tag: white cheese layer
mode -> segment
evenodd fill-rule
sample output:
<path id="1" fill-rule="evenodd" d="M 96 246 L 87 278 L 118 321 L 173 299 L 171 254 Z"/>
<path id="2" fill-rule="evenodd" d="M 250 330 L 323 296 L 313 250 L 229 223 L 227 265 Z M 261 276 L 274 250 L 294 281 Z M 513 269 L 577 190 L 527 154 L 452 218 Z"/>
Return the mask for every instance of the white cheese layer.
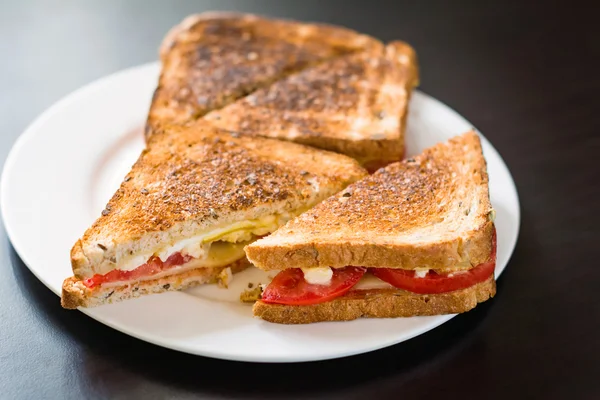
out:
<path id="1" fill-rule="evenodd" d="M 290 213 L 278 215 L 268 215 L 255 220 L 242 221 L 195 235 L 172 244 L 168 244 L 161 247 L 117 261 L 118 270 L 129 271 L 133 270 L 147 262 L 152 256 L 156 255 L 164 262 L 172 255 L 179 252 L 183 255 L 189 255 L 200 260 L 210 257 L 211 249 L 212 245 L 216 242 L 224 242 L 231 243 L 248 242 L 257 236 L 261 236 L 272 232 L 292 218 L 294 216 Z"/>
<path id="2" fill-rule="evenodd" d="M 328 267 L 322 268 L 308 268 L 302 269 L 306 281 L 311 284 L 322 285 L 329 285 L 334 271 Z M 364 290 L 375 289 L 395 289 L 392 285 L 379 279 L 367 271 L 359 281 L 352 289 Z M 264 290 L 271 280 L 262 284 L 262 289 Z M 276 272 L 272 275 L 275 276 Z"/>
<path id="3" fill-rule="evenodd" d="M 245 256 L 243 248 L 249 243 L 245 242 L 233 244 L 221 242 L 217 242 L 212 245 L 205 259 L 193 259 L 182 265 L 173 267 L 161 272 L 136 279 L 136 282 L 140 281 L 144 281 L 162 278 L 167 276 L 179 274 L 197 268 L 224 267 L 240 259 Z M 228 274 L 220 277 L 220 282 L 226 286 L 232 279 L 233 277 L 229 268 L 221 274 Z M 102 287 L 115 287 L 125 285 L 130 281 L 118 281 L 116 282 L 102 283 Z"/>
<path id="4" fill-rule="evenodd" d="M 414 270 L 415 272 L 414 278 L 425 278 L 427 275 L 429 271 L 429 269 L 425 268 L 417 268 Z"/>
<path id="5" fill-rule="evenodd" d="M 192 260 L 187 263 L 180 266 L 174 267 L 156 274 L 147 276 L 136 280 L 136 282 L 140 282 L 162 278 L 168 276 L 182 273 L 196 268 L 203 267 L 202 263 L 198 260 Z M 130 284 L 130 281 L 116 281 L 114 282 L 110 282 L 102 283 L 100 287 L 105 288 L 117 287 Z"/>
<path id="6" fill-rule="evenodd" d="M 304 278 L 308 283 L 318 285 L 329 285 L 331 281 L 332 275 L 333 277 L 333 272 L 332 268 L 328 267 L 324 267 L 320 268 L 303 268 L 302 270 L 304 274 Z"/>
<path id="7" fill-rule="evenodd" d="M 396 289 L 392 285 L 388 283 L 383 281 L 371 274 L 372 273 L 366 272 L 356 285 L 352 287 L 352 290 L 360 290 L 381 289 Z"/>

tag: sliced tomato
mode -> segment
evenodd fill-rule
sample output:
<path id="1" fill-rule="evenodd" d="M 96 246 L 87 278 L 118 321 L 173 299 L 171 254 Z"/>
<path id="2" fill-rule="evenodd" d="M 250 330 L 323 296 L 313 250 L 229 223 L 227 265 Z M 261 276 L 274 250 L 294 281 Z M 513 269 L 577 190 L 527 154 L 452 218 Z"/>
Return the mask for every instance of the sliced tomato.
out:
<path id="1" fill-rule="evenodd" d="M 130 271 L 121 270 L 115 269 L 103 275 L 97 274 L 90 278 L 83 280 L 83 283 L 86 287 L 91 288 L 104 283 L 123 281 L 134 280 L 153 275 L 165 270 L 182 265 L 190 261 L 193 257 L 177 252 L 168 257 L 163 263 L 159 257 L 153 256 L 144 264 Z"/>
<path id="2" fill-rule="evenodd" d="M 262 295 L 262 302 L 269 303 L 291 305 L 307 305 L 320 303 L 332 300 L 348 292 L 362 277 L 366 271 L 366 268 L 348 266 L 350 267 L 338 268 L 333 269 L 333 275 L 329 285 L 317 285 L 306 282 L 302 270 L 296 268 L 284 270 L 277 274 L 270 284 L 267 286 Z"/>
<path id="3" fill-rule="evenodd" d="M 415 277 L 414 270 L 407 270 L 384 268 L 373 268 L 369 270 L 373 275 L 397 288 L 421 294 L 433 294 L 449 292 L 467 288 L 484 281 L 490 277 L 494 272 L 496 261 L 496 234 L 494 230 L 492 241 L 492 251 L 487 262 L 481 264 L 467 271 L 459 273 L 439 274 L 430 270 L 424 278 Z"/>
<path id="4" fill-rule="evenodd" d="M 433 294 L 449 292 L 467 288 L 484 281 L 493 273 L 495 266 L 495 261 L 481 264 L 470 270 L 461 273 L 447 274 L 439 274 L 433 271 L 429 271 L 425 277 L 421 278 L 415 277 L 415 272 L 411 270 L 406 270 L 383 268 L 375 268 L 371 269 L 371 273 L 380 279 L 392 285 L 397 288 L 420 294 Z"/>
<path id="5" fill-rule="evenodd" d="M 188 255 L 183 255 L 179 252 L 177 252 L 168 257 L 163 264 L 163 270 L 166 269 L 173 267 L 182 265 L 192 260 L 193 258 L 192 256 Z"/>

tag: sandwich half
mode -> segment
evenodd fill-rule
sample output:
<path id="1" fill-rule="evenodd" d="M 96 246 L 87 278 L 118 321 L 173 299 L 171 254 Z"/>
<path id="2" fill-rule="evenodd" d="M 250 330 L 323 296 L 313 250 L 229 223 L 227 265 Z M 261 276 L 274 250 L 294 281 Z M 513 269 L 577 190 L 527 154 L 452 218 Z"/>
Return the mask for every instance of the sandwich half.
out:
<path id="1" fill-rule="evenodd" d="M 345 154 L 356 159 L 370 171 L 402 159 L 404 154 L 404 135 L 408 105 L 411 93 L 418 82 L 418 72 L 416 54 L 408 44 L 397 41 L 384 46 L 373 46 L 368 49 L 334 58 L 275 82 L 221 109 L 208 113 L 204 119 L 221 128 L 248 134 L 261 135 L 300 143 Z"/>
<path id="2" fill-rule="evenodd" d="M 187 124 L 196 120 L 212 110 L 220 108 L 252 92 L 292 73 L 335 57 L 375 46 L 381 46 L 380 42 L 373 38 L 345 28 L 321 24 L 312 24 L 286 20 L 271 19 L 255 15 L 229 12 L 208 12 L 187 17 L 167 34 L 160 47 L 162 69 L 157 88 L 153 96 L 146 127 L 146 137 L 151 136 L 161 124 Z"/>
<path id="3" fill-rule="evenodd" d="M 478 135 L 473 131 L 423 151 L 422 155 L 384 167 L 372 175 L 355 183 L 288 223 L 273 234 L 257 241 L 245 248 L 249 260 L 257 267 L 266 270 L 281 270 L 266 287 L 253 309 L 254 315 L 270 322 L 289 324 L 350 320 L 363 317 L 403 317 L 465 312 L 495 295 L 494 273 L 496 254 L 494 214 L 489 198 L 487 169 Z"/>
<path id="4" fill-rule="evenodd" d="M 207 126 L 197 125 L 191 128 L 170 127 L 152 138 L 100 216 L 75 244 L 70 252 L 74 276 L 63 281 L 62 304 L 64 308 L 90 307 L 151 293 L 182 289 L 194 285 L 219 281 L 226 285 L 232 274 L 249 266 L 242 248 L 259 237 L 271 233 L 290 219 L 366 175 L 366 171 L 351 158 L 297 144 L 261 138 L 241 137 Z"/>

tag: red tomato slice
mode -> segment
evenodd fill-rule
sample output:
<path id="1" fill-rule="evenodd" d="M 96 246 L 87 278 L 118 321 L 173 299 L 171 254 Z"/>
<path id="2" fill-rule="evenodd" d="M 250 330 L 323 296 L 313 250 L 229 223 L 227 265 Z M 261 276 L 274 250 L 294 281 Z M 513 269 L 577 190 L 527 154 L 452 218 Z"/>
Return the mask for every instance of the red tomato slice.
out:
<path id="1" fill-rule="evenodd" d="M 185 255 L 185 256 L 178 252 L 177 252 L 168 257 L 163 264 L 162 270 L 177 266 L 182 265 L 192 260 L 194 258 L 193 257 L 189 255 Z"/>
<path id="2" fill-rule="evenodd" d="M 494 230 L 492 241 L 492 251 L 487 262 L 481 264 L 463 273 L 445 274 L 439 274 L 430 270 L 424 278 L 416 278 L 414 270 L 407 270 L 384 268 L 373 268 L 369 270 L 373 275 L 397 288 L 421 294 L 433 294 L 449 292 L 467 288 L 484 281 L 490 277 L 494 272 L 496 261 L 496 234 Z"/>
<path id="3" fill-rule="evenodd" d="M 297 268 L 289 269 L 284 270 L 278 273 L 262 294 L 262 301 L 269 303 L 291 305 L 307 305 L 320 303 L 332 300 L 348 292 L 362 277 L 367 269 L 360 267 L 350 267 L 334 268 L 332 278 L 329 285 L 316 285 L 306 282 L 302 270 Z"/>
<path id="4" fill-rule="evenodd" d="M 467 288 L 484 281 L 493 273 L 495 266 L 495 261 L 481 264 L 474 268 L 463 273 L 459 273 L 452 276 L 448 274 L 438 274 L 433 271 L 429 271 L 425 277 L 416 279 L 414 270 L 407 270 L 383 268 L 375 268 L 371 269 L 371 273 L 380 279 L 392 285 L 397 288 L 420 294 L 433 294 L 449 292 Z"/>
<path id="5" fill-rule="evenodd" d="M 153 275 L 165 270 L 184 264 L 194 258 L 188 255 L 183 256 L 179 252 L 171 255 L 164 263 L 158 257 L 153 256 L 144 264 L 131 271 L 127 271 L 115 269 L 103 275 L 96 274 L 91 278 L 83 280 L 83 284 L 88 288 L 92 288 L 103 283 L 133 280 Z"/>

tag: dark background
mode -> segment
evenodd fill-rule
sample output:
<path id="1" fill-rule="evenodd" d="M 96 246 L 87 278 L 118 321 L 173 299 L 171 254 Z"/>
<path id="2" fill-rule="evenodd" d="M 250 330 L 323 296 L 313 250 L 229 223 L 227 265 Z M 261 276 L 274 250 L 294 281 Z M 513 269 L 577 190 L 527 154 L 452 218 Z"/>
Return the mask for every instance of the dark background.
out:
<path id="1" fill-rule="evenodd" d="M 455 108 L 481 130 L 502 154 L 516 181 L 522 208 L 521 236 L 509 266 L 501 277 L 496 298 L 426 334 L 402 344 L 364 355 L 333 361 L 291 365 L 246 364 L 206 359 L 155 347 L 112 330 L 78 312 L 62 310 L 56 297 L 25 268 L 0 228 L 0 398 L 192 398 L 196 397 L 427 398 L 600 398 L 600 330 L 598 217 L 600 130 L 600 48 L 599 7 L 566 2 L 408 1 L 151 1 L 46 1 L 0 2 L 0 158 L 2 164 L 14 140 L 37 115 L 60 98 L 84 84 L 121 69 L 157 59 L 157 47 L 166 31 L 188 14 L 211 9 L 231 9 L 345 25 L 386 40 L 403 39 L 415 46 L 421 61 L 422 90 Z"/>

